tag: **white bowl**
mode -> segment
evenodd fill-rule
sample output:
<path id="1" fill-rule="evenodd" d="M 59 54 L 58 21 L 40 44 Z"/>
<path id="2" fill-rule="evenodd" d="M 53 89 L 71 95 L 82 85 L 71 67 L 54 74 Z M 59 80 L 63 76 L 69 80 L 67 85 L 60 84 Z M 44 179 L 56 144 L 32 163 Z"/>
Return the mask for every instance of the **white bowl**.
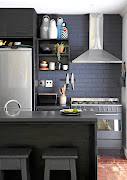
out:
<path id="1" fill-rule="evenodd" d="M 14 42 L 14 45 L 21 45 L 21 42 Z"/>
<path id="2" fill-rule="evenodd" d="M 63 65 L 62 68 L 64 70 L 68 70 L 68 65 Z"/>
<path id="3" fill-rule="evenodd" d="M 40 67 L 46 68 L 48 65 L 49 64 L 44 64 L 40 63 Z"/>

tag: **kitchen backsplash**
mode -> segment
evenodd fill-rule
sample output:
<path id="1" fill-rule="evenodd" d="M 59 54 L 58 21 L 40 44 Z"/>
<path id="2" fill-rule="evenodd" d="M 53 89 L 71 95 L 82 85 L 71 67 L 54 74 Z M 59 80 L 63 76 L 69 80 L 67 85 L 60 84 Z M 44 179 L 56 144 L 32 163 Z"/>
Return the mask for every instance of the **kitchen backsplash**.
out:
<path id="1" fill-rule="evenodd" d="M 121 66 L 118 64 L 76 64 L 70 63 L 70 69 L 68 72 L 71 78 L 71 74 L 73 71 L 75 78 L 75 87 L 73 91 L 71 87 L 71 82 L 69 85 L 69 90 L 65 92 L 68 97 L 119 97 L 120 99 L 121 94 L 121 90 L 119 82 L 120 78 L 121 70 Z M 65 81 L 59 81 L 64 78 L 65 80 L 67 71 L 47 71 L 43 72 L 39 72 L 39 80 L 41 79 L 45 80 L 48 79 L 52 79 L 53 81 L 53 88 L 39 87 L 38 88 L 38 92 L 58 92 L 59 94 L 59 87 L 61 87 L 64 85 Z"/>
<path id="2" fill-rule="evenodd" d="M 65 93 L 69 97 L 119 97 L 120 99 L 121 94 L 121 90 L 119 82 L 121 71 L 121 64 L 76 64 L 70 63 L 69 72 L 69 76 L 73 72 L 75 76 L 75 88 L 73 91 L 70 83 L 69 90 Z M 66 23 L 69 31 L 69 37 L 71 54 L 71 60 L 72 60 L 81 54 L 88 49 L 89 25 L 89 15 L 61 15 Z M 104 15 L 104 49 L 117 57 L 121 59 L 122 57 L 122 19 L 120 15 Z M 38 71 L 38 80 L 44 80 L 49 79 L 53 80 L 53 88 L 38 87 L 38 92 L 59 92 L 59 87 L 63 86 L 65 82 L 59 79 L 65 79 L 67 71 Z"/>

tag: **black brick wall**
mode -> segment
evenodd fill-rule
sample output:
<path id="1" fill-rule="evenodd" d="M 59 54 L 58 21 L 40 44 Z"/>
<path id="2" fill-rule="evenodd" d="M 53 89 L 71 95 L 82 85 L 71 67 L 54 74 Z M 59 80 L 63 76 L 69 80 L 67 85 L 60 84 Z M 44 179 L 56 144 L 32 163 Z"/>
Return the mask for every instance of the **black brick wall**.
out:
<path id="1" fill-rule="evenodd" d="M 121 59 L 122 59 L 122 19 L 120 15 L 104 15 L 104 34 L 103 38 L 104 42 L 104 49 L 110 53 Z"/>
<path id="2" fill-rule="evenodd" d="M 71 83 L 67 92 L 66 90 L 66 95 L 69 97 L 118 97 L 120 98 L 121 93 L 121 89 L 119 85 L 119 80 L 120 76 L 121 68 L 119 64 L 75 64 L 71 63 L 69 73 L 70 77 L 72 72 L 73 72 L 75 76 L 75 88 L 73 91 L 71 88 Z M 63 86 L 65 82 L 64 81 L 60 81 L 60 79 L 65 79 L 67 71 L 46 71 L 44 72 L 39 72 L 39 80 L 42 79 L 46 80 L 47 79 L 52 79 L 54 83 L 54 87 L 52 88 L 40 87 L 38 88 L 38 92 L 59 92 L 59 87 L 63 87 Z"/>
<path id="3" fill-rule="evenodd" d="M 69 74 L 74 73 L 76 81 L 75 82 L 75 88 L 73 91 L 71 88 L 71 83 L 69 90 L 65 93 L 69 97 L 119 97 L 120 99 L 121 93 L 121 89 L 119 84 L 119 80 L 121 72 L 121 64 L 76 64 L 70 63 L 70 67 Z M 71 60 L 72 60 L 81 54 L 88 49 L 89 26 L 89 15 L 61 15 L 66 23 L 69 31 L 69 36 L 71 52 Z M 119 58 L 122 56 L 121 50 L 122 42 L 122 18 L 118 15 L 104 15 L 104 49 L 111 53 Z M 38 87 L 38 92 L 59 92 L 59 87 L 63 86 L 65 82 L 59 80 L 65 78 L 67 72 L 61 71 L 52 71 L 54 72 L 48 71 L 38 71 L 38 80 L 43 79 L 45 80 L 52 79 L 54 84 L 53 88 Z"/>

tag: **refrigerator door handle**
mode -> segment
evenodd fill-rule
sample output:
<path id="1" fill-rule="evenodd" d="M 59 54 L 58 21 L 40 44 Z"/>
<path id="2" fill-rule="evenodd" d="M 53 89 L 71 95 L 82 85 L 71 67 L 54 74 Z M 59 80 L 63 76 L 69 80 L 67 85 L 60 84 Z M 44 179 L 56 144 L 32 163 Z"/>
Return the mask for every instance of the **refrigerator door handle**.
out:
<path id="1" fill-rule="evenodd" d="M 21 108 L 21 104 L 16 100 L 9 100 L 5 105 L 4 107 L 4 111 L 7 112 L 7 105 L 12 102 L 14 102 L 18 104 L 19 108 Z"/>

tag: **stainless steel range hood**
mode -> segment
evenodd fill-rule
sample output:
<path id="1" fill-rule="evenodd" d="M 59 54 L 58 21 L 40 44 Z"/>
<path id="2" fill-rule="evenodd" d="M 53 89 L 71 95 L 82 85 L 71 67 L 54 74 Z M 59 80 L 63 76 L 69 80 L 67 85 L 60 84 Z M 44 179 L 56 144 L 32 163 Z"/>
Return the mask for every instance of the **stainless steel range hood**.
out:
<path id="1" fill-rule="evenodd" d="M 90 14 L 89 32 L 89 50 L 85 52 L 73 60 L 72 63 L 122 63 L 122 60 L 121 60 L 104 50 L 103 49 L 103 14 Z"/>

